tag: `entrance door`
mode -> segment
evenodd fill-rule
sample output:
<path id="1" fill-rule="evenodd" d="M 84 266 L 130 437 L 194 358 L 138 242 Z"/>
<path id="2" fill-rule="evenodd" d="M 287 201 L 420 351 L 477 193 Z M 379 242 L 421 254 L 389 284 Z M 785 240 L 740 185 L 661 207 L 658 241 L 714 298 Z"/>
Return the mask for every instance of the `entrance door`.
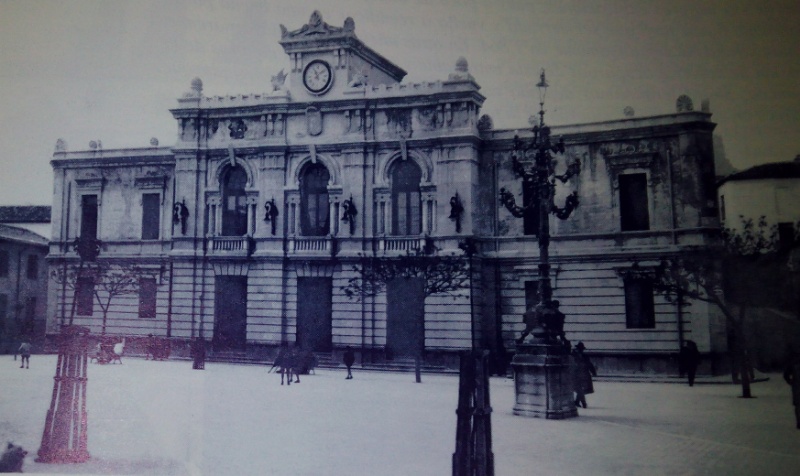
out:
<path id="1" fill-rule="evenodd" d="M 391 358 L 398 357 L 412 357 L 421 356 L 424 348 L 424 283 L 422 278 L 398 278 L 387 283 L 387 357 Z"/>
<path id="2" fill-rule="evenodd" d="M 297 316 L 297 343 L 302 349 L 317 352 L 330 352 L 332 348 L 332 279 L 325 277 L 299 277 L 298 281 Z"/>
<path id="3" fill-rule="evenodd" d="M 215 276 L 215 317 L 213 343 L 215 350 L 243 350 L 246 345 L 247 299 L 247 276 Z"/>

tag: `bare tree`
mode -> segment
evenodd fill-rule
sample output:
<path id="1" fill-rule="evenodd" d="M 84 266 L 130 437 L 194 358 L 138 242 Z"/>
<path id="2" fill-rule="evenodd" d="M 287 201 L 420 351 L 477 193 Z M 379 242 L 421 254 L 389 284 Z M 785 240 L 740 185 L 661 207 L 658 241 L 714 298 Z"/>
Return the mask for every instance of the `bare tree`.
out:
<path id="1" fill-rule="evenodd" d="M 55 267 L 50 274 L 56 283 L 64 285 L 75 292 L 72 305 L 71 315 L 69 321 L 72 325 L 77 297 L 77 290 L 79 278 L 91 278 L 93 285 L 92 289 L 94 301 L 98 304 L 103 314 L 101 332 L 104 336 L 107 329 L 108 312 L 114 299 L 122 295 L 138 293 L 140 279 L 152 275 L 152 271 L 144 270 L 135 264 L 123 263 L 118 264 L 105 261 L 94 261 L 90 262 L 83 262 L 78 266 Z"/>
<path id="2" fill-rule="evenodd" d="M 749 308 L 764 298 L 758 294 L 765 288 L 757 283 L 768 273 L 777 271 L 786 262 L 777 259 L 780 255 L 776 227 L 769 227 L 763 217 L 757 223 L 743 218 L 741 230 L 723 229 L 719 240 L 713 247 L 693 248 L 674 256 L 662 259 L 659 265 L 647 273 L 652 281 L 655 290 L 663 294 L 668 302 L 683 306 L 690 305 L 690 300 L 707 302 L 716 306 L 724 315 L 732 333 L 733 339 L 731 353 L 734 358 L 733 369 L 734 376 L 741 376 L 742 398 L 751 398 L 751 363 L 747 353 L 745 325 Z"/>
<path id="3" fill-rule="evenodd" d="M 349 279 L 347 285 L 340 288 L 348 298 L 359 300 L 366 296 L 374 296 L 385 291 L 387 284 L 396 279 L 422 278 L 425 298 L 431 295 L 451 295 L 454 299 L 465 296 L 459 292 L 469 286 L 470 270 L 469 262 L 463 254 L 439 254 L 437 249 L 427 249 L 409 250 L 403 255 L 396 257 L 379 257 L 362 255 L 360 261 L 351 268 L 358 275 Z"/>

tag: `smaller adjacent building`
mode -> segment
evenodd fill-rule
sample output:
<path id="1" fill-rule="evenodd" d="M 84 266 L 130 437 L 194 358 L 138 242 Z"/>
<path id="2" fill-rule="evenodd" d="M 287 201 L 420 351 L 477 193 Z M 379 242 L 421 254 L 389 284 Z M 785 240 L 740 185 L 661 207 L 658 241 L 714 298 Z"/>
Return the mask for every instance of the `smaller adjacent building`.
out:
<path id="1" fill-rule="evenodd" d="M 31 340 L 37 344 L 43 343 L 46 325 L 47 267 L 45 260 L 48 250 L 48 239 L 32 230 L 49 230 L 50 206 L 1 206 L 0 211 L 0 352 L 7 353 L 14 352 L 22 339 Z"/>
<path id="2" fill-rule="evenodd" d="M 778 238 L 782 243 L 787 244 L 793 241 L 800 218 L 800 165 L 800 154 L 793 161 L 768 163 L 755 166 L 725 177 L 718 185 L 718 194 L 720 218 L 724 226 L 733 229 L 739 229 L 742 225 L 742 219 L 758 220 L 763 216 L 769 226 L 777 226 Z"/>
<path id="3" fill-rule="evenodd" d="M 754 306 L 748 312 L 748 337 L 756 365 L 760 368 L 781 369 L 792 347 L 800 348 L 800 295 L 800 249 L 797 245 L 800 238 L 800 161 L 799 154 L 793 161 L 775 162 L 758 165 L 729 175 L 718 183 L 718 197 L 720 218 L 724 227 L 735 230 L 741 230 L 745 220 L 751 220 L 757 224 L 763 216 L 768 233 L 776 232 L 779 250 L 775 262 L 763 263 L 764 270 L 758 274 L 754 286 L 757 290 Z"/>

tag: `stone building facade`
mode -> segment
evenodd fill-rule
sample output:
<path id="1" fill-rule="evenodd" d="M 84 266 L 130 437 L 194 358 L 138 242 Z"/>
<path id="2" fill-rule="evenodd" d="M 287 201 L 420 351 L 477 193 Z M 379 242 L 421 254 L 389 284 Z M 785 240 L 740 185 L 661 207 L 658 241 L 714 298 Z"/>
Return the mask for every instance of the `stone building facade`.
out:
<path id="1" fill-rule="evenodd" d="M 479 113 L 485 98 L 462 58 L 447 79 L 421 83 L 402 83 L 405 71 L 359 41 L 351 18 L 341 27 L 328 25 L 316 11 L 306 25 L 291 31 L 282 27 L 280 42 L 289 58 L 289 67 L 272 78 L 271 91 L 261 94 L 206 96 L 199 78 L 171 111 L 179 127 L 175 145 L 133 149 L 70 151 L 60 141 L 52 161 L 55 174 L 51 266 L 74 266 L 80 261 L 70 245 L 78 236 L 101 239 L 100 260 L 138 263 L 144 271 L 141 292 L 119 297 L 112 306 L 108 333 L 131 336 L 153 334 L 180 340 L 202 335 L 219 351 L 256 352 L 289 342 L 320 353 L 336 353 L 348 345 L 362 350 L 364 362 L 421 354 L 428 364 L 454 365 L 458 352 L 476 343 L 499 355 L 512 352 L 522 326 L 521 315 L 534 301 L 538 245 L 527 219 L 514 219 L 497 201 L 500 187 L 522 196 L 522 183 L 512 175 L 510 160 L 514 131 L 492 129 L 491 119 Z M 666 369 L 681 340 L 692 337 L 706 353 L 724 352 L 724 325 L 702 303 L 680 311 L 655 295 L 635 271 L 687 245 L 705 244 L 717 224 L 710 112 L 694 110 L 684 97 L 677 113 L 553 128 L 553 134 L 565 138 L 567 157 L 580 158 L 584 170 L 559 193 L 578 192 L 582 204 L 568 221 L 553 220 L 552 258 L 554 293 L 567 317 L 566 331 L 572 340 L 582 340 L 599 359 L 627 369 Z M 464 238 L 474 239 L 479 249 L 472 261 L 472 279 L 460 298 L 421 295 L 398 284 L 375 297 L 352 301 L 341 292 L 362 257 L 392 257 L 433 244 L 442 253 L 457 253 Z M 74 297 L 66 288 L 50 287 L 50 331 L 56 331 Z M 85 305 L 74 321 L 97 331 L 99 316 Z M 453 207 L 454 200 L 464 208 L 460 215 Z"/>

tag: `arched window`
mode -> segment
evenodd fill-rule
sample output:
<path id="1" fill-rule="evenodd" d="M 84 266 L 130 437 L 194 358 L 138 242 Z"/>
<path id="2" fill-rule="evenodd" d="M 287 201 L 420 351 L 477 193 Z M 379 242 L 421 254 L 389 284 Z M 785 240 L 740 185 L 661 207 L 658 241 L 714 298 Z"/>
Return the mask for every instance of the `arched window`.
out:
<path id="1" fill-rule="evenodd" d="M 392 215 L 392 235 L 419 235 L 422 229 L 420 184 L 422 175 L 419 167 L 413 161 L 405 160 L 395 164 L 391 171 Z"/>
<path id="2" fill-rule="evenodd" d="M 321 164 L 317 163 L 308 165 L 300 176 L 301 212 L 301 230 L 303 236 L 324 236 L 329 234 L 329 200 L 327 187 L 330 179 L 329 171 Z"/>
<path id="3" fill-rule="evenodd" d="M 247 207 L 245 189 L 247 181 L 247 175 L 243 168 L 239 166 L 229 168 L 224 174 L 222 190 L 223 209 L 222 214 L 222 236 L 244 236 L 247 232 Z"/>

